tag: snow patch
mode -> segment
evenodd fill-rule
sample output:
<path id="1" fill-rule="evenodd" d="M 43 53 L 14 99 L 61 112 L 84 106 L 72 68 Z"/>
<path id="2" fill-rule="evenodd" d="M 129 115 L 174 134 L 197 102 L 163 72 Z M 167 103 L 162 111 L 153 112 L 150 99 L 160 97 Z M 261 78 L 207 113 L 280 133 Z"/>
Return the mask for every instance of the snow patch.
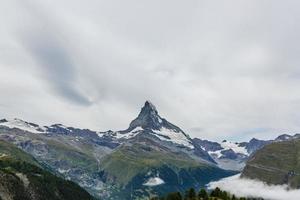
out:
<path id="1" fill-rule="evenodd" d="M 169 141 L 174 143 L 182 145 L 188 147 L 192 149 L 194 149 L 194 147 L 191 143 L 189 139 L 181 132 L 177 132 L 173 130 L 165 128 L 162 128 L 162 129 L 158 131 L 154 130 L 153 131 L 154 134 L 161 140 Z"/>
<path id="2" fill-rule="evenodd" d="M 164 180 L 163 180 L 159 177 L 155 177 L 153 178 L 154 177 L 150 178 L 142 185 L 151 187 L 161 185 L 165 183 Z"/>
<path id="3" fill-rule="evenodd" d="M 97 136 L 101 138 L 102 137 L 105 135 L 104 132 L 96 132 L 97 135 L 99 135 Z"/>
<path id="4" fill-rule="evenodd" d="M 221 147 L 225 149 L 223 150 L 228 150 L 230 149 L 234 151 L 236 153 L 244 154 L 245 155 L 249 155 L 249 153 L 248 153 L 246 148 L 244 147 L 237 146 L 239 145 L 238 143 L 234 143 L 229 141 L 224 141 L 221 143 Z"/>
<path id="5" fill-rule="evenodd" d="M 139 126 L 137 127 L 128 133 L 124 133 L 116 132 L 116 134 L 114 136 L 115 138 L 120 139 L 129 139 L 136 136 L 138 134 L 142 131 L 145 130 L 141 127 Z"/>
<path id="6" fill-rule="evenodd" d="M 239 146 L 239 144 L 238 143 L 234 143 L 229 141 L 224 141 L 220 144 L 222 148 L 221 150 L 213 151 L 208 151 L 209 155 L 213 156 L 215 158 L 221 158 L 223 156 L 222 151 L 226 150 L 230 150 L 230 149 L 234 151 L 235 153 L 242 154 L 248 156 L 249 156 L 249 154 L 246 148 L 244 147 Z"/>
<path id="7" fill-rule="evenodd" d="M 208 154 L 214 157 L 215 157 L 219 158 L 223 156 L 222 155 L 221 151 L 225 150 L 223 148 L 222 150 L 212 151 L 208 151 Z"/>
<path id="8" fill-rule="evenodd" d="M 58 168 L 58 172 L 62 174 L 69 173 L 70 171 L 70 169 L 66 169 L 68 170 L 64 169 Z"/>
<path id="9" fill-rule="evenodd" d="M 8 120 L 5 122 L 0 123 L 1 126 L 3 126 L 13 129 L 11 128 L 16 128 L 21 130 L 30 132 L 35 133 L 44 133 L 45 129 L 44 127 L 36 126 L 33 125 L 29 123 L 19 119 L 14 118 L 16 119 Z"/>

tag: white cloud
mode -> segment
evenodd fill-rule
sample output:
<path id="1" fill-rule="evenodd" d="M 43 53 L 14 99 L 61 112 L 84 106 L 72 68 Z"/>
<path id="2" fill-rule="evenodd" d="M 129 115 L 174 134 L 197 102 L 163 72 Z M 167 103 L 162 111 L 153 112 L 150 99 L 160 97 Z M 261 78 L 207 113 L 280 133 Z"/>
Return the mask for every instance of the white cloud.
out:
<path id="1" fill-rule="evenodd" d="M 259 197 L 270 200 L 299 200 L 300 198 L 300 190 L 294 190 L 290 189 L 285 185 L 279 186 L 281 185 L 268 185 L 262 182 L 257 180 L 253 180 L 244 178 L 240 178 L 240 175 L 236 175 L 234 176 L 222 179 L 220 181 L 212 182 L 208 185 L 208 188 L 211 189 L 218 187 L 233 194 L 239 195 L 239 197 Z"/>
<path id="2" fill-rule="evenodd" d="M 161 114 L 193 136 L 221 140 L 225 138 L 243 140 L 253 137 L 266 138 L 274 137 L 281 133 L 290 133 L 299 132 L 300 106 L 300 73 L 298 53 L 300 49 L 299 1 L 224 1 L 218 2 L 201 0 L 171 1 L 116 0 L 112 1 L 92 0 L 88 2 L 77 0 L 47 0 L 43 1 L 27 0 L 5 0 L 0 2 L 0 77 L 0 109 L 1 117 L 17 117 L 42 124 L 57 123 L 100 130 L 115 129 L 125 129 L 130 121 L 134 118 L 145 100 L 150 99 L 158 108 Z"/>

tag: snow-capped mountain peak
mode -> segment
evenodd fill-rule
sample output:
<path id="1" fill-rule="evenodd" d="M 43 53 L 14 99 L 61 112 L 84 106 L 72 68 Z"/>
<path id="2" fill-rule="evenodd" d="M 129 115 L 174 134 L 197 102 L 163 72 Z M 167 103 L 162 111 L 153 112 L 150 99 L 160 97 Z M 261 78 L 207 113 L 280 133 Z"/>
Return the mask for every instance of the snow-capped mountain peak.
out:
<path id="1" fill-rule="evenodd" d="M 162 127 L 163 119 L 160 117 L 156 108 L 150 101 L 146 101 L 139 114 L 137 118 L 130 123 L 129 129 L 133 129 L 137 127 L 141 127 L 145 129 L 159 130 Z"/>
<path id="2" fill-rule="evenodd" d="M 23 120 L 16 118 L 12 118 L 14 119 L 4 119 L 0 120 L 0 126 L 4 126 L 10 128 L 16 128 L 21 130 L 30 132 L 35 133 L 41 133 L 45 132 L 45 128 L 33 123 L 27 122 Z"/>
<path id="3" fill-rule="evenodd" d="M 156 108 L 150 101 L 146 101 L 139 114 L 138 117 L 131 122 L 129 128 L 125 131 L 124 132 L 126 133 L 131 132 L 137 128 L 141 128 L 146 131 L 146 132 L 156 136 L 158 138 L 163 141 L 167 141 L 184 146 L 188 147 L 192 149 L 194 148 L 194 147 L 190 138 L 187 134 L 186 134 L 178 127 L 169 122 L 165 119 L 160 116 Z"/>
<path id="4" fill-rule="evenodd" d="M 186 134 L 178 127 L 169 122 L 165 119 L 160 116 L 156 108 L 150 101 L 146 101 L 139 114 L 130 124 L 128 129 L 122 131 L 112 132 L 113 131 L 107 132 L 99 132 L 98 137 L 109 136 L 117 140 L 129 139 L 134 137 L 141 133 L 151 134 L 161 141 L 166 141 L 180 146 L 184 146 L 192 149 L 194 148 L 191 138 Z"/>

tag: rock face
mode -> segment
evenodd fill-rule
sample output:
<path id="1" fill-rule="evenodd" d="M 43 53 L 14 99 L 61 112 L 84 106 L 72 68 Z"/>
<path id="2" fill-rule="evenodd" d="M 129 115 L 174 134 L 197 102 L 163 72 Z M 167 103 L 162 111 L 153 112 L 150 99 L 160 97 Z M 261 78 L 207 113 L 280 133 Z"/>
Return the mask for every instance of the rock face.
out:
<path id="1" fill-rule="evenodd" d="M 125 131 L 129 132 L 138 127 L 155 131 L 159 131 L 164 128 L 165 129 L 172 130 L 175 132 L 181 133 L 187 137 L 188 137 L 180 128 L 169 122 L 165 119 L 159 116 L 158 112 L 156 108 L 151 102 L 147 101 L 146 101 L 144 106 L 136 119 L 135 119 L 130 123 L 129 128 Z"/>
<path id="2" fill-rule="evenodd" d="M 45 170 L 43 170 L 41 165 L 32 157 L 11 144 L 1 141 L 0 142 L 0 199 L 23 200 L 79 200 L 83 199 L 92 200 L 93 198 L 91 195 L 74 183 L 55 176 Z"/>
<path id="3" fill-rule="evenodd" d="M 146 101 L 137 118 L 133 120 L 130 124 L 128 129 L 116 133 L 117 137 L 125 137 L 128 139 L 129 135 L 134 136 L 142 132 L 146 133 L 151 134 L 159 139 L 163 141 L 167 141 L 171 143 L 175 144 L 184 148 L 188 148 L 193 149 L 194 147 L 191 138 L 186 134 L 181 129 L 160 116 L 154 105 L 150 101 Z"/>
<path id="4" fill-rule="evenodd" d="M 245 177 L 253 179 L 257 179 L 265 182 L 269 184 L 279 185 L 286 184 L 293 188 L 300 188 L 300 151 L 300 139 L 292 139 L 294 140 L 283 141 L 277 142 L 267 145 L 253 155 L 248 162 L 242 173 L 242 177 Z"/>
<path id="5" fill-rule="evenodd" d="M 160 130 L 163 126 L 168 125 L 168 123 L 158 115 L 158 112 L 155 107 L 151 102 L 147 101 L 146 101 L 144 106 L 136 119 L 135 119 L 131 122 L 129 128 L 126 130 L 130 132 L 132 130 L 138 127 L 143 127 L 141 128 L 146 129 L 148 128 L 154 130 Z"/>

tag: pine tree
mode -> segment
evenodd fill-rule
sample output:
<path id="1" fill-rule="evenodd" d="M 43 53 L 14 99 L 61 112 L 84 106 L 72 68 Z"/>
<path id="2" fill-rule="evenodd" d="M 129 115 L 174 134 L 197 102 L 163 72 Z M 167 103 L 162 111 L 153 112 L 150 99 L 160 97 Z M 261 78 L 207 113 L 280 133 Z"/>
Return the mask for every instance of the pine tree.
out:
<path id="1" fill-rule="evenodd" d="M 216 187 L 218 188 L 216 188 L 212 191 L 210 196 L 213 197 L 221 197 L 221 192 L 220 188 Z"/>
<path id="2" fill-rule="evenodd" d="M 226 191 L 221 191 L 220 193 L 220 197 L 224 200 L 230 200 L 230 198 Z"/>
<path id="3" fill-rule="evenodd" d="M 166 200 L 182 200 L 182 197 L 180 193 L 178 192 L 173 192 L 175 193 L 171 193 L 167 195 Z"/>
<path id="4" fill-rule="evenodd" d="M 191 188 L 187 191 L 186 191 L 184 200 L 196 200 L 196 193 L 194 188 Z"/>
<path id="5" fill-rule="evenodd" d="M 202 200 L 208 200 L 208 195 L 205 189 L 201 189 L 198 194 L 198 198 Z"/>

